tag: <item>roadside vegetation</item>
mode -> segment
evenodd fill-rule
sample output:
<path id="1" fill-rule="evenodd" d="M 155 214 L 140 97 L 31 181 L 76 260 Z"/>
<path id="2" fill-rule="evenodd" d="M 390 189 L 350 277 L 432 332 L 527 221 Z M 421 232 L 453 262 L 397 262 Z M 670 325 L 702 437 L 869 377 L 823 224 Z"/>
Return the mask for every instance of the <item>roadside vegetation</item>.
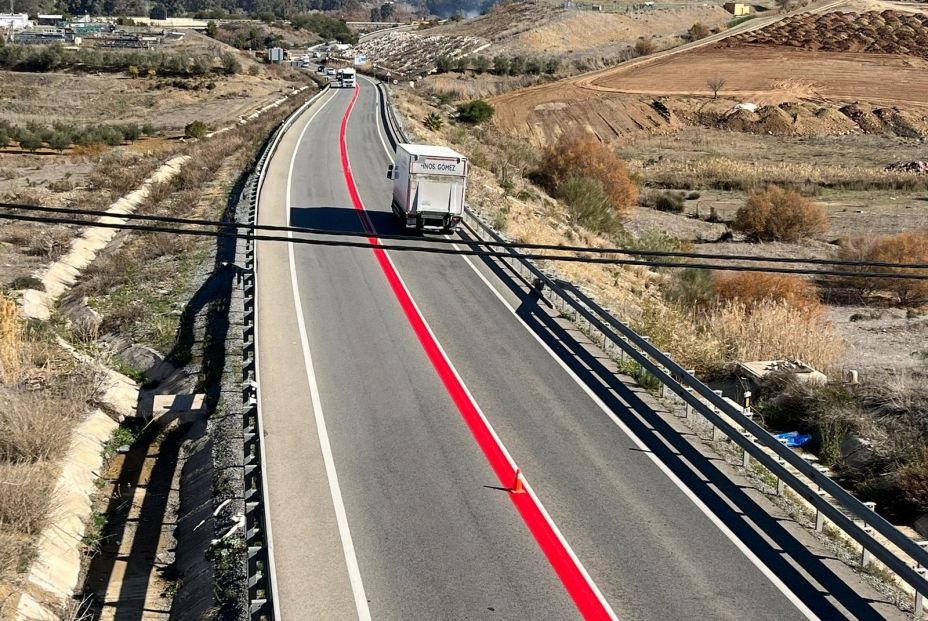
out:
<path id="1" fill-rule="evenodd" d="M 85 72 L 108 71 L 126 71 L 138 75 L 153 76 L 202 76 L 214 73 L 235 73 L 232 55 L 224 54 L 217 58 L 209 54 L 195 54 L 154 50 L 143 52 L 84 48 L 72 49 L 57 45 L 27 45 L 9 44 L 0 48 L 0 68 L 9 70 L 27 72 L 46 72 L 66 70 Z"/>
<path id="2" fill-rule="evenodd" d="M 152 124 L 127 123 L 123 124 L 95 124 L 79 125 L 62 121 L 56 121 L 50 124 L 42 124 L 31 122 L 24 125 L 15 125 L 5 120 L 0 120 L 0 148 L 9 147 L 15 143 L 20 149 L 33 152 L 43 148 L 51 149 L 60 152 L 73 147 L 84 147 L 91 148 L 107 146 L 115 146 L 140 139 L 144 136 L 151 137 L 158 133 Z"/>
<path id="3" fill-rule="evenodd" d="M 907 523 L 928 512 L 928 426 L 928 378 L 918 371 L 869 373 L 859 386 L 844 383 L 848 347 L 832 321 L 835 299 L 899 311 L 916 322 L 925 318 L 928 288 L 922 281 L 905 281 L 876 277 L 865 279 L 828 279 L 763 272 L 728 272 L 704 270 L 558 264 L 554 267 L 565 277 L 593 292 L 600 301 L 673 358 L 706 380 L 727 378 L 736 361 L 798 359 L 827 374 L 831 381 L 826 387 L 785 384 L 779 377 L 759 389 L 758 408 L 769 430 L 807 432 L 814 438 L 808 447 L 863 500 L 874 500 L 883 514 Z M 657 228 L 631 233 L 627 226 L 642 210 L 662 214 L 652 222 L 667 222 L 670 217 L 710 223 L 743 245 L 729 252 L 746 253 L 751 246 L 814 247 L 818 256 L 872 261 L 928 263 L 928 228 L 886 235 L 867 233 L 828 239 L 830 221 L 819 195 L 828 190 L 925 189 L 928 176 L 840 163 L 811 164 L 716 157 L 625 161 L 589 132 L 564 133 L 546 149 L 536 149 L 499 131 L 494 125 L 470 129 L 446 119 L 442 111 L 451 94 L 435 92 L 422 103 L 408 93 L 401 107 L 428 111 L 414 116 L 430 120 L 432 139 L 442 140 L 470 155 L 473 174 L 493 191 L 471 190 L 471 203 L 512 239 L 553 244 L 617 245 L 629 248 L 693 251 L 699 246 Z M 724 220 L 713 209 L 693 214 L 694 205 L 720 190 L 735 196 Z M 851 152 L 856 162 L 874 139 L 866 138 Z M 646 383 L 652 380 L 638 368 L 625 370 Z M 912 269 L 867 267 L 860 270 L 898 272 Z"/>
<path id="4" fill-rule="evenodd" d="M 20 319 L 14 300 L 0 292 L 0 586 L 5 592 L 17 589 L 33 558 L 37 536 L 47 523 L 55 507 L 54 487 L 57 476 L 57 461 L 67 452 L 73 427 L 83 418 L 100 384 L 93 371 L 80 365 L 56 345 L 50 333 L 39 326 L 28 326 Z"/>

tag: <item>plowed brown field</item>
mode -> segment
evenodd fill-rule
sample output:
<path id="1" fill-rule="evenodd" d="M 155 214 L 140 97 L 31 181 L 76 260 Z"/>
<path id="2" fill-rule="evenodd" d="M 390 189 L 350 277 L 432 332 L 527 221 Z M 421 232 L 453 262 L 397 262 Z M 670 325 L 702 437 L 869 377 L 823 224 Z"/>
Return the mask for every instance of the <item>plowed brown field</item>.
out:
<path id="1" fill-rule="evenodd" d="M 713 95 L 706 83 L 709 78 L 720 77 L 726 81 L 721 94 L 759 104 L 768 104 L 804 98 L 809 98 L 841 102 L 861 101 L 894 105 L 928 105 L 928 61 L 892 55 L 840 52 L 824 52 L 775 46 L 740 45 L 736 46 L 712 46 L 669 57 L 623 71 L 612 72 L 592 82 L 588 87 L 607 92 L 638 93 L 653 95 Z"/>

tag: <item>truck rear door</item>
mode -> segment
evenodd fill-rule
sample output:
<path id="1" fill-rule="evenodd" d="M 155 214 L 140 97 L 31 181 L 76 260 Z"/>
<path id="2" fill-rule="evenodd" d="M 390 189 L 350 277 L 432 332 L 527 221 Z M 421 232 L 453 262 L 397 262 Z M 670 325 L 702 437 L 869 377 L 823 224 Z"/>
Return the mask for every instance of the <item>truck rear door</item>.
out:
<path id="1" fill-rule="evenodd" d="M 418 180 L 415 205 L 417 212 L 448 213 L 455 184 L 448 178 L 422 176 Z"/>

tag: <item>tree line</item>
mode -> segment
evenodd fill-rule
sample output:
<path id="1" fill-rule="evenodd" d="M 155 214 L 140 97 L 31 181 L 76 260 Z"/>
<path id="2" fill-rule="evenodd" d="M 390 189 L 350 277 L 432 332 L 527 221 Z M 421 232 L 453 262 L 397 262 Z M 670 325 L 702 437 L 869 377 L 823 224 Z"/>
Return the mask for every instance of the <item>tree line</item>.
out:
<path id="1" fill-rule="evenodd" d="M 436 62 L 436 72 L 445 73 L 454 71 L 463 73 L 470 70 L 478 74 L 489 72 L 498 75 L 538 75 L 543 74 L 552 75 L 558 72 L 561 66 L 560 59 L 552 57 L 548 58 L 517 56 L 512 57 L 499 55 L 492 58 L 480 55 L 475 57 L 464 56 L 455 58 L 448 56 L 439 57 Z"/>
<path id="2" fill-rule="evenodd" d="M 5 147 L 16 141 L 22 149 L 33 152 L 45 146 L 60 152 L 72 146 L 87 146 L 100 145 L 115 146 L 125 142 L 137 140 L 144 135 L 151 136 L 158 132 L 150 123 L 100 124 L 79 125 L 58 121 L 50 125 L 30 122 L 23 126 L 12 124 L 5 120 L 0 120 L 0 148 Z"/>

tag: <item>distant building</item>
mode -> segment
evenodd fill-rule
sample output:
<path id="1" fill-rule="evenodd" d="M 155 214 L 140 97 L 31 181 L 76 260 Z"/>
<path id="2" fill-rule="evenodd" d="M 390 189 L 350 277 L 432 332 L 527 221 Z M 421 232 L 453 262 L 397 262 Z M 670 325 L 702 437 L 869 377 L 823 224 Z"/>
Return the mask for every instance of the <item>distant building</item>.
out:
<path id="1" fill-rule="evenodd" d="M 28 14 L 0 13 L 0 29 L 5 30 L 21 30 L 27 28 L 31 25 Z"/>
<path id="2" fill-rule="evenodd" d="M 752 7 L 748 4 L 728 2 L 723 5 L 724 9 L 731 13 L 732 15 L 737 16 L 741 16 L 750 15 L 752 12 Z"/>
<path id="3" fill-rule="evenodd" d="M 37 24 L 41 26 L 59 26 L 62 21 L 63 23 L 63 15 L 57 14 L 37 14 Z"/>

